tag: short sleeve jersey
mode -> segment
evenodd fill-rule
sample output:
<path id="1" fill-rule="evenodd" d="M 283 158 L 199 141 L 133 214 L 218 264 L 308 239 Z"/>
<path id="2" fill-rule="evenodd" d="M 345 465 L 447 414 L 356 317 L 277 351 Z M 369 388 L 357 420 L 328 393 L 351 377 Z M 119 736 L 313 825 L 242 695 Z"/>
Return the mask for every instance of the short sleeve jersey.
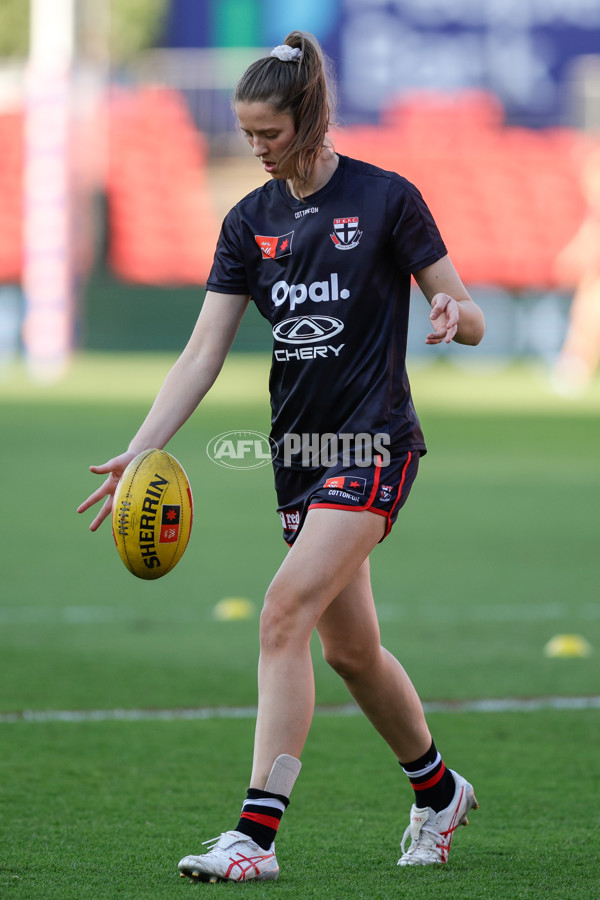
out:
<path id="1" fill-rule="evenodd" d="M 416 187 L 401 176 L 340 155 L 338 167 L 325 187 L 301 202 L 291 196 L 282 180 L 273 180 L 249 194 L 234 207 L 224 220 L 207 289 L 222 293 L 248 294 L 272 327 L 273 349 L 270 383 L 273 439 L 280 451 L 286 434 L 387 434 L 392 452 L 413 449 L 425 452 L 424 439 L 412 401 L 405 363 L 411 274 L 437 261 L 447 252 L 433 217 Z"/>

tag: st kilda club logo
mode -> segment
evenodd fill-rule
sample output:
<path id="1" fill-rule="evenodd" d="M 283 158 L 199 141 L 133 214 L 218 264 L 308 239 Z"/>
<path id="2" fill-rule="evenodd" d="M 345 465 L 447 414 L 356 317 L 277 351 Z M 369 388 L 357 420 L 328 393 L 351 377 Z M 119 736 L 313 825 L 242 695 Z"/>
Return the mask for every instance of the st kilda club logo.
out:
<path id="1" fill-rule="evenodd" d="M 336 248 L 340 250 L 348 250 L 357 246 L 363 233 L 358 230 L 359 218 L 355 217 L 334 218 L 333 223 L 334 231 L 330 236 Z"/>

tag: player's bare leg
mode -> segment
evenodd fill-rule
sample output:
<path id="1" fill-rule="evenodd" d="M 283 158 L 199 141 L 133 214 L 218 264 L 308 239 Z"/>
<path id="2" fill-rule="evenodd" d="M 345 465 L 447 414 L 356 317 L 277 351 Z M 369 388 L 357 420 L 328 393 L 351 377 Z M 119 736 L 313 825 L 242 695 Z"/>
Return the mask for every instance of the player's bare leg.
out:
<path id="1" fill-rule="evenodd" d="M 446 768 L 432 740 L 417 693 L 400 663 L 380 645 L 379 628 L 370 584 L 369 563 L 367 558 L 352 580 L 326 609 L 317 626 L 326 659 L 343 678 L 352 696 L 397 756 L 415 789 L 415 803 L 411 809 L 410 823 L 404 834 L 399 867 L 447 863 L 454 830 L 461 825 L 468 824 L 467 813 L 477 805 L 473 788 L 460 774 Z"/>
<path id="2" fill-rule="evenodd" d="M 413 760 L 421 756 L 429 747 L 432 739 L 426 723 L 421 702 L 413 685 L 403 667 L 394 656 L 381 646 L 379 626 L 370 581 L 369 561 L 367 558 L 350 582 L 325 610 L 317 626 L 326 660 L 343 679 L 357 703 L 400 760 Z"/>
<path id="3" fill-rule="evenodd" d="M 275 855 L 274 838 L 278 825 L 273 816 L 281 817 L 300 766 L 299 760 L 314 713 L 314 679 L 309 639 L 317 626 L 328 662 L 340 673 L 362 709 L 401 760 L 415 760 L 433 746 L 417 693 L 400 663 L 380 646 L 379 630 L 370 584 L 368 556 L 383 534 L 385 520 L 367 512 L 318 509 L 309 513 L 301 533 L 269 587 L 261 617 L 261 656 L 259 666 L 259 699 L 252 778 L 237 830 L 222 833 L 207 854 L 184 857 L 178 866 L 182 875 L 201 880 L 268 880 L 277 878 L 279 869 Z M 398 863 L 402 866 L 446 861 L 454 827 L 466 823 L 466 813 L 476 803 L 471 786 L 456 774 L 456 792 L 451 804 L 442 810 L 413 806 L 408 830 L 413 841 Z M 266 820 L 272 831 L 265 836 L 255 832 L 258 823 Z"/>
<path id="4" fill-rule="evenodd" d="M 584 276 L 581 281 L 572 301 L 569 326 L 565 341 L 555 365 L 555 384 L 558 390 L 567 393 L 575 393 L 586 389 L 597 368 L 600 357 L 600 279 L 595 273 Z"/>
<path id="5" fill-rule="evenodd" d="M 313 667 L 310 650 L 311 635 L 326 609 L 354 577 L 382 536 L 385 524 L 383 518 L 364 512 L 323 509 L 309 511 L 301 532 L 270 585 L 261 617 L 261 650 L 258 681 L 259 697 L 251 787 L 260 789 L 264 787 L 274 760 L 280 754 L 289 754 L 294 757 L 300 757 L 312 721 L 315 700 Z"/>

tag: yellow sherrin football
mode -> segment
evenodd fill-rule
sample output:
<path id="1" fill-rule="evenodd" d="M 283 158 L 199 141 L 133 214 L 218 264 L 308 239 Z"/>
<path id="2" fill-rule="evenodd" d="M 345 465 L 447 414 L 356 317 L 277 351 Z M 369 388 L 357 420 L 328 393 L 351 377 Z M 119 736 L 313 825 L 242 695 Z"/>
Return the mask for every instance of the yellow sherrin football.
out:
<path id="1" fill-rule="evenodd" d="M 119 555 L 127 568 L 137 577 L 148 580 L 156 579 L 170 572 L 182 557 L 188 543 L 193 521 L 193 501 L 190 486 L 184 470 L 176 458 L 164 450 L 149 449 L 136 456 L 126 468 L 115 492 L 112 517 L 113 533 Z"/>

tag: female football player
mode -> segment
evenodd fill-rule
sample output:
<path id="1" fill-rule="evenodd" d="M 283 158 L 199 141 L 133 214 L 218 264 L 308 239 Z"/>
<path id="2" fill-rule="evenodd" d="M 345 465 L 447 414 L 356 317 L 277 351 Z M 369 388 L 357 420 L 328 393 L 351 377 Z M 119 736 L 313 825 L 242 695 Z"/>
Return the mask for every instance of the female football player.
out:
<path id="1" fill-rule="evenodd" d="M 382 647 L 370 581 L 369 554 L 389 532 L 410 491 L 425 444 L 413 405 L 405 365 L 411 273 L 430 304 L 432 329 L 424 341 L 430 345 L 453 341 L 475 345 L 483 338 L 484 320 L 453 266 L 434 221 L 417 188 L 398 175 L 337 154 L 327 138 L 333 112 L 332 90 L 323 53 L 313 36 L 294 31 L 269 55 L 250 66 L 237 85 L 233 100 L 242 133 L 271 180 L 239 202 L 224 220 L 201 314 L 186 347 L 168 375 L 146 419 L 125 453 L 90 471 L 109 477 L 80 507 L 80 512 L 106 498 L 90 529 L 95 530 L 111 511 L 113 494 L 126 465 L 143 449 L 164 447 L 198 405 L 216 379 L 250 299 L 272 326 L 274 342 L 270 382 L 275 482 L 284 536 L 291 548 L 268 588 L 260 621 L 259 695 L 252 774 L 237 826 L 223 833 L 206 853 L 186 856 L 179 864 L 181 874 L 204 881 L 269 880 L 279 875 L 273 842 L 300 767 L 299 761 L 311 723 L 315 700 L 310 638 L 316 628 L 326 660 L 343 679 L 353 698 L 395 754 L 415 790 L 415 800 L 402 844 L 401 866 L 446 862 L 455 827 L 466 823 L 469 810 L 477 805 L 471 784 L 445 765 L 431 737 L 416 690 L 398 660 Z"/>

